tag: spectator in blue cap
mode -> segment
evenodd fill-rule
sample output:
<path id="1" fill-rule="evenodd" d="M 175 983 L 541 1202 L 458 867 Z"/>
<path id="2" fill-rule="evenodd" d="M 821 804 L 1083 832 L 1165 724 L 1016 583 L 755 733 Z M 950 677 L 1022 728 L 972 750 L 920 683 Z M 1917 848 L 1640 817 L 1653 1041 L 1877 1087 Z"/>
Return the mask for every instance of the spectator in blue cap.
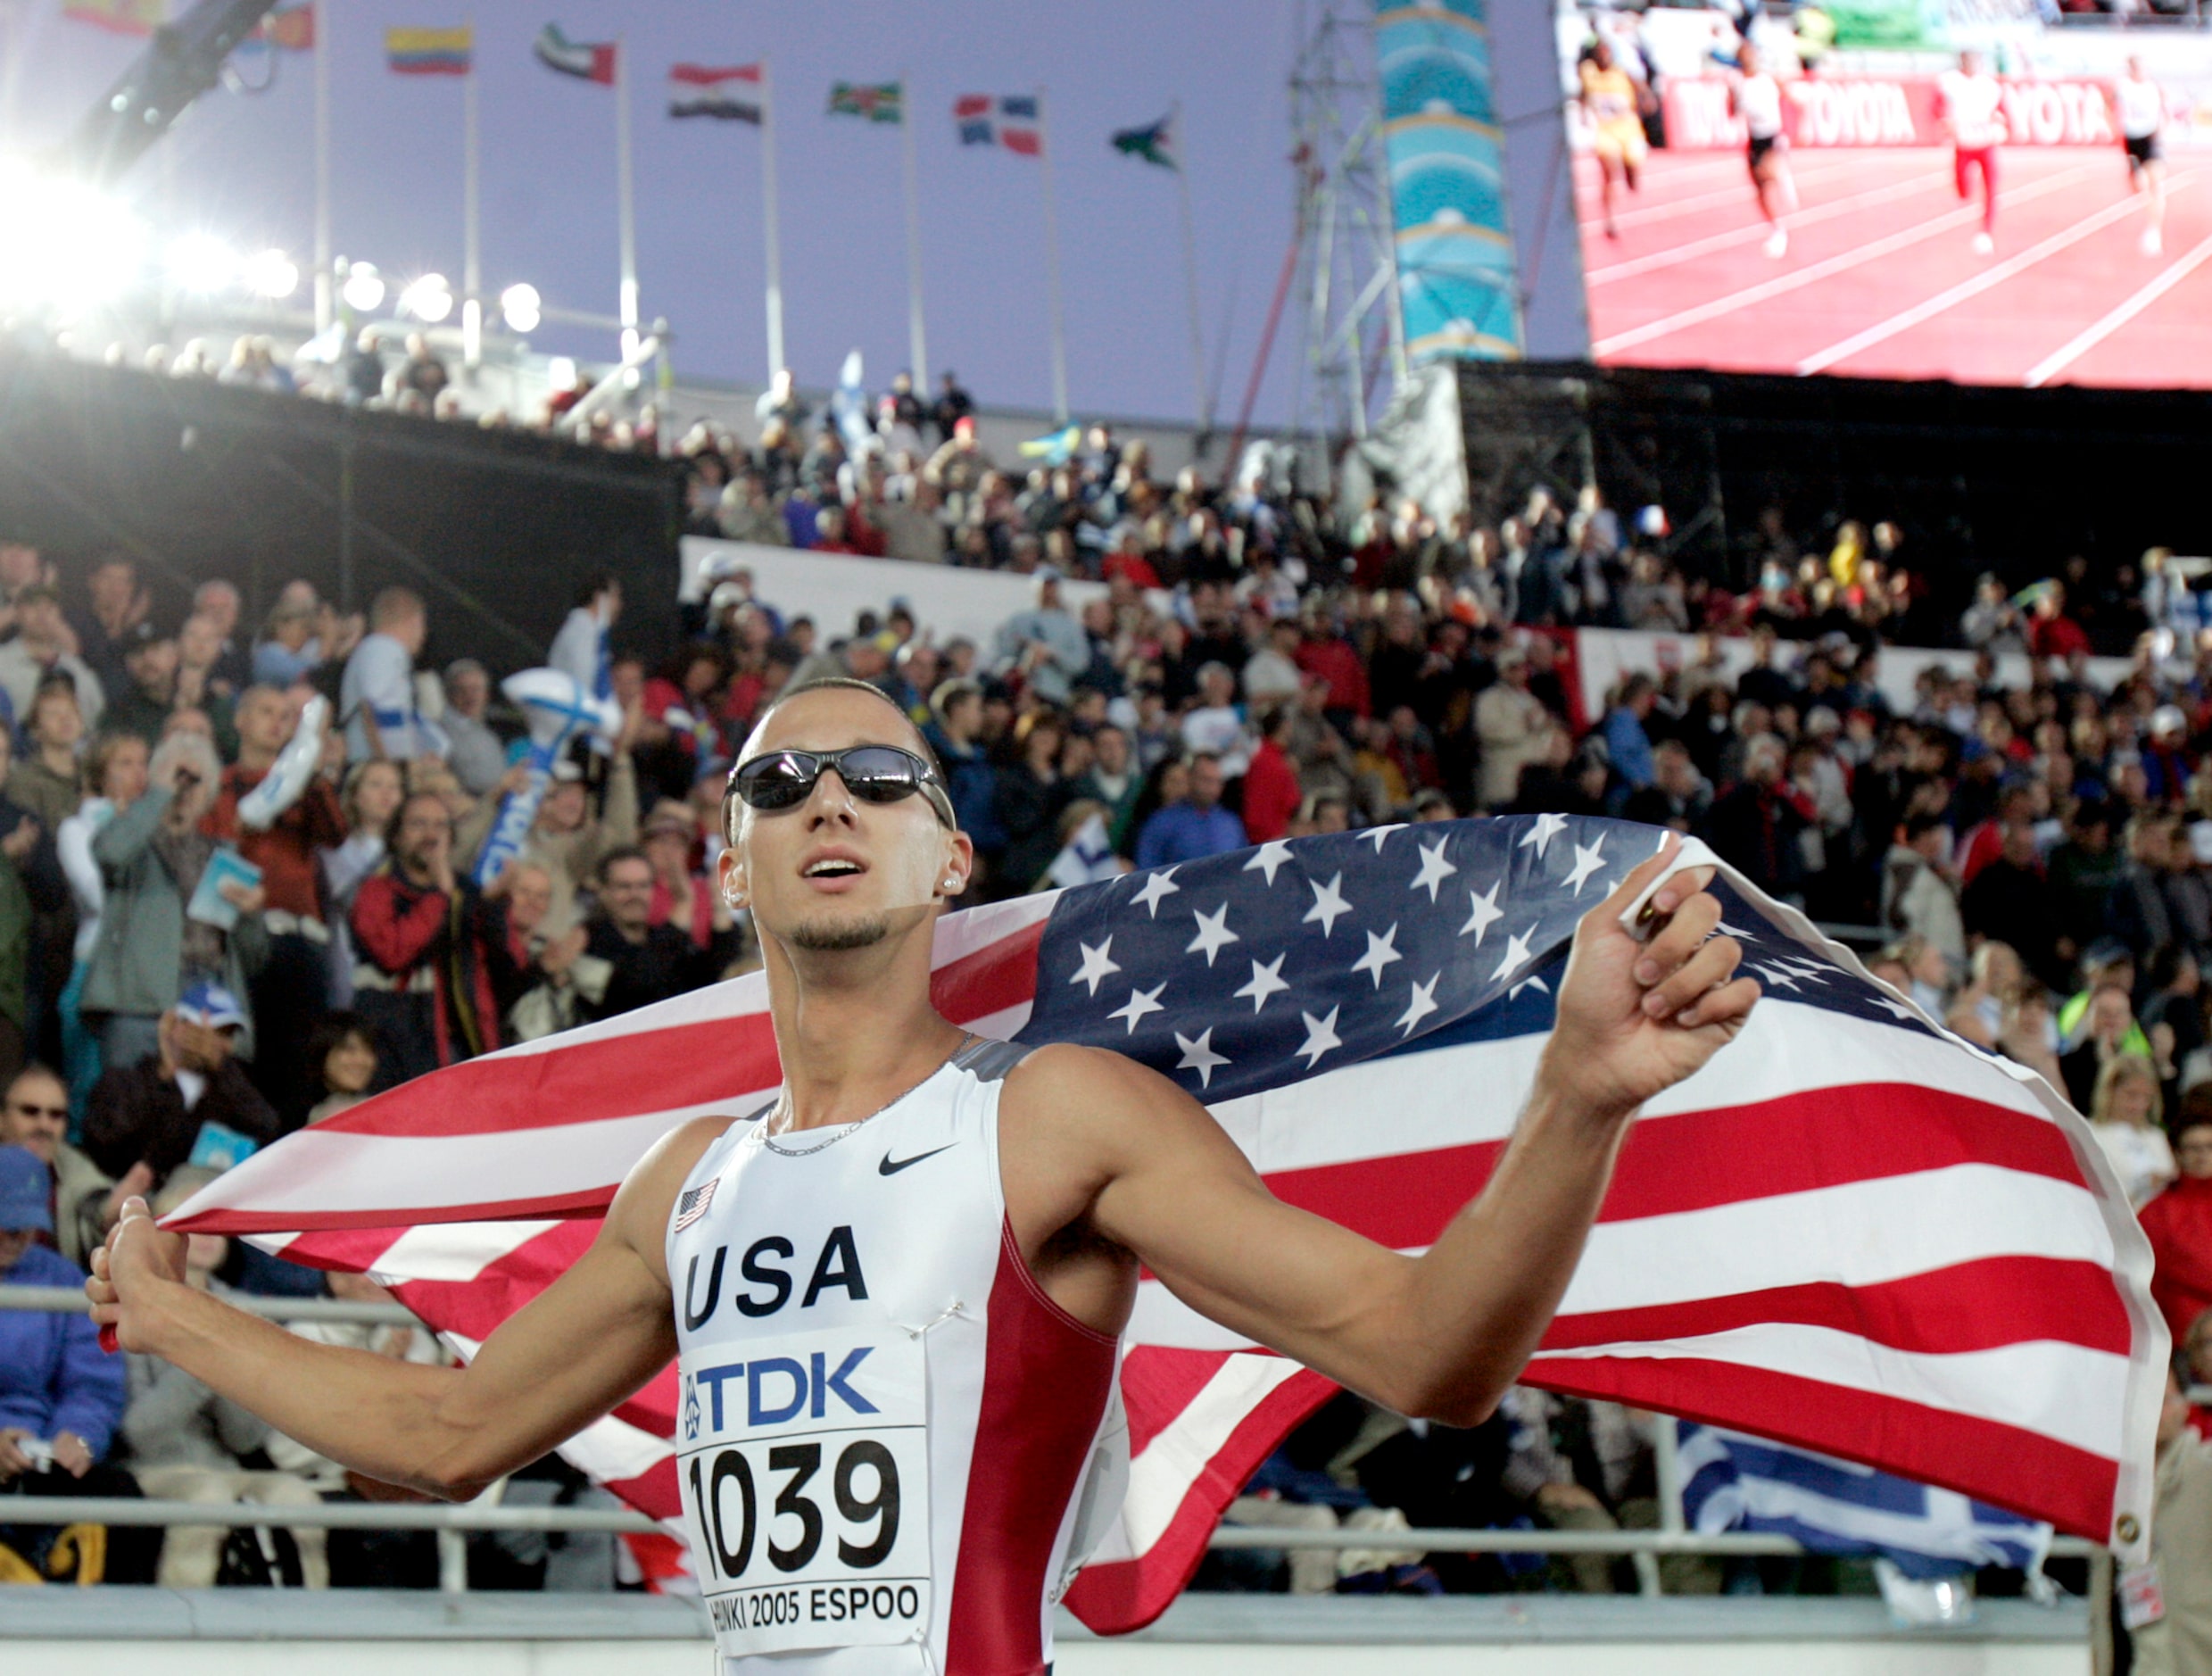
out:
<path id="1" fill-rule="evenodd" d="M 125 1472 L 101 1464 L 122 1415 L 126 1390 L 123 1359 L 104 1354 L 88 1315 L 74 1312 L 0 1311 L 0 1489 L 39 1496 L 137 1496 L 137 1487 Z M 85 1272 L 39 1240 L 54 1235 L 48 1166 L 29 1149 L 0 1145 L 0 1283 L 81 1290 Z M 153 1533 L 112 1532 L 104 1563 L 90 1553 L 95 1545 L 67 1539 L 54 1528 L 10 1525 L 0 1513 L 0 1576 L 70 1577 L 80 1581 L 151 1581 Z"/>
<path id="2" fill-rule="evenodd" d="M 187 985 L 176 1006 L 160 1017 L 157 1052 L 133 1065 L 112 1067 L 103 1074 L 90 1096 L 84 1146 L 95 1163 L 120 1180 L 134 1165 L 145 1164 L 157 1191 L 173 1170 L 188 1160 L 225 1167 L 279 1134 L 280 1120 L 233 1058 L 233 1049 L 246 1016 L 232 991 L 203 977 Z"/>

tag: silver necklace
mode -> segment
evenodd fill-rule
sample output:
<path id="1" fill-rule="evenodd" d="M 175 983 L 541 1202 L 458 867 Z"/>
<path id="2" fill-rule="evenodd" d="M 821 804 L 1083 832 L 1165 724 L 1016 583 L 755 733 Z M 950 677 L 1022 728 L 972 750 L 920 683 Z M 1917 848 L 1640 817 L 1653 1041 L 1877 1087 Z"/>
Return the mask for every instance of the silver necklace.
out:
<path id="1" fill-rule="evenodd" d="M 840 1142 L 916 1091 L 965 1050 L 971 1041 L 978 1040 L 972 1033 L 964 1031 L 960 1040 L 943 1061 L 923 1077 L 866 1116 L 841 1127 L 839 1133 L 811 1146 L 798 1148 L 780 1146 L 764 1124 L 760 1142 L 766 1150 L 787 1158 L 811 1156 Z"/>

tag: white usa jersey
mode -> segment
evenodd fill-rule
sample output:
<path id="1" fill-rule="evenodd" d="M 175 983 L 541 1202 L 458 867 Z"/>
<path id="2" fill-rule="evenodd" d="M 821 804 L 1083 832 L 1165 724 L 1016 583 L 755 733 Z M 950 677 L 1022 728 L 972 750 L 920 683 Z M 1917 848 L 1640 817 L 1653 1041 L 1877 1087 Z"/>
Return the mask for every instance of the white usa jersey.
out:
<path id="1" fill-rule="evenodd" d="M 1940 110 L 1950 124 L 1954 145 L 1961 150 L 1982 150 L 2004 144 L 2009 135 L 2002 110 L 2003 87 L 1989 75 L 1969 75 L 1959 70 L 1945 71 L 1938 79 Z"/>
<path id="2" fill-rule="evenodd" d="M 1117 1343 L 1080 1323 L 1048 1298 L 1013 1243 L 998 1162 L 998 1108 L 1004 1078 L 1025 1050 L 986 1041 L 965 1048 L 927 1080 L 867 1122 L 766 1138 L 759 1122 L 735 1123 L 699 1160 L 679 1196 L 667 1245 L 679 1338 L 678 1475 L 696 1573 L 712 1620 L 723 1676 L 1030 1676 L 1051 1660 L 1050 1612 L 1094 1532 L 1116 1513 L 1128 1444 L 1114 1393 Z"/>

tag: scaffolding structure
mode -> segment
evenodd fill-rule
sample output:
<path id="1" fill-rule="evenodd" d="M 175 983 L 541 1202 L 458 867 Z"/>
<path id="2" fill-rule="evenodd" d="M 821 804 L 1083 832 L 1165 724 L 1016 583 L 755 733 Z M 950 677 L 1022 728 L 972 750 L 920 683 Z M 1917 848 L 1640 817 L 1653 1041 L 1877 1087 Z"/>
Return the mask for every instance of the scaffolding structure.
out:
<path id="1" fill-rule="evenodd" d="M 1347 439 L 1361 439 L 1406 371 L 1406 356 L 1371 6 L 1347 0 L 1299 0 L 1290 100 L 1297 193 L 1296 295 L 1304 309 L 1304 352 L 1297 362 L 1291 409 L 1291 434 L 1312 447 L 1332 478 L 1334 452 Z"/>

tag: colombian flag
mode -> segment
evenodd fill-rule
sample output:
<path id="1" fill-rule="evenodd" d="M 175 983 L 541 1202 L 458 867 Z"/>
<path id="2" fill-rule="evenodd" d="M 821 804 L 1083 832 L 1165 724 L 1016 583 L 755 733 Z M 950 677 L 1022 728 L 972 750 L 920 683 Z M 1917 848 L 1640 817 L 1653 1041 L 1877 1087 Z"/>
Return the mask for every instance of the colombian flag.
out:
<path id="1" fill-rule="evenodd" d="M 394 74 L 468 76 L 472 69 L 473 28 L 469 26 L 441 29 L 394 28 L 386 30 L 385 42 L 388 66 Z"/>

